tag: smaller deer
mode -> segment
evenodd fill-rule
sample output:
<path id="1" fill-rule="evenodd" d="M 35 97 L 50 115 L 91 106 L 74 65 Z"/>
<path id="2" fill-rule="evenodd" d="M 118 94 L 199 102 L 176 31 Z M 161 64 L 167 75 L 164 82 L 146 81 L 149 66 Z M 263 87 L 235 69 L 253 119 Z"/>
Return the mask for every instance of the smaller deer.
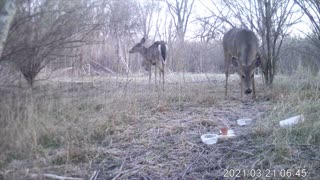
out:
<path id="1" fill-rule="evenodd" d="M 158 41 L 154 42 L 154 44 L 149 47 L 148 48 L 143 45 L 145 42 L 145 38 L 142 38 L 140 42 L 133 46 L 133 48 L 128 52 L 131 53 L 140 53 L 143 57 L 142 65 L 147 72 L 148 70 L 149 78 L 149 86 L 150 88 L 151 78 L 151 68 L 154 64 L 155 68 L 155 86 L 157 83 L 157 69 L 159 69 L 159 73 L 160 77 L 159 82 L 161 85 L 161 76 L 162 78 L 162 88 L 164 91 L 165 77 L 164 79 L 165 74 L 164 69 L 165 71 L 166 53 L 167 49 L 166 48 L 166 43 L 163 41 Z"/>
<path id="2" fill-rule="evenodd" d="M 231 64 L 236 68 L 236 73 L 240 76 L 241 82 L 240 81 L 241 89 L 241 100 L 243 96 L 243 90 L 245 95 L 253 94 L 252 98 L 255 98 L 255 90 L 254 75 L 255 69 L 262 65 L 259 50 L 259 45 L 258 40 L 256 36 L 252 31 L 245 29 L 237 28 L 233 28 L 226 33 L 223 38 L 223 44 L 225 60 L 225 73 L 226 77 L 225 92 L 225 96 L 227 97 L 228 82 L 228 78 L 229 68 Z"/>

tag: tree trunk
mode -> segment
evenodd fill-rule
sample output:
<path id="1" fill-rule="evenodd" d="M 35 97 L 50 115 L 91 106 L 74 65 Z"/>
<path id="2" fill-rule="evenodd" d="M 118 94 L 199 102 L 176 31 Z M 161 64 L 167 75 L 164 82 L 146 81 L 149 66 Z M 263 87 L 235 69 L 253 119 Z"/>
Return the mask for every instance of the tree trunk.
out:
<path id="1" fill-rule="evenodd" d="M 121 37 L 117 36 L 117 49 L 116 49 L 119 60 L 121 61 L 125 69 L 127 74 L 132 74 L 132 73 L 130 69 L 127 60 L 126 62 L 122 54 L 122 52 L 120 38 Z"/>
<path id="2" fill-rule="evenodd" d="M 0 5 L 0 58 L 1 56 L 3 51 L 4 45 L 6 41 L 8 34 L 11 22 L 13 21 L 15 13 L 16 13 L 15 1 L 13 0 L 3 0 L 5 1 L 0 4 L 4 6 L 2 8 Z"/>

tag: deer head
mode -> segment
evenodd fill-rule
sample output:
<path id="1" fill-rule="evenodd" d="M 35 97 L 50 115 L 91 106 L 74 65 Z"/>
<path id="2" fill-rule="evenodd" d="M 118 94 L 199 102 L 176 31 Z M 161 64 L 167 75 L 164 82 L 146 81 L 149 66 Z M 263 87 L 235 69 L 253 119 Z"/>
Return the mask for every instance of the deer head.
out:
<path id="1" fill-rule="evenodd" d="M 147 59 L 146 61 L 147 52 L 147 48 L 144 46 L 143 45 L 145 42 L 145 38 L 142 38 L 140 42 L 134 45 L 132 49 L 128 52 L 131 53 L 140 53 L 144 58 L 142 62 L 142 66 L 146 71 L 150 71 L 151 69 L 151 65 L 152 65 Z"/>
<path id="2" fill-rule="evenodd" d="M 133 48 L 128 52 L 130 53 L 134 53 L 138 52 L 142 53 L 142 52 L 145 47 L 143 45 L 145 42 L 145 38 L 142 38 L 140 42 L 133 46 Z"/>
<path id="3" fill-rule="evenodd" d="M 246 95 L 251 94 L 252 90 L 252 82 L 254 79 L 254 75 L 255 69 L 259 67 L 261 64 L 261 60 L 259 55 L 257 55 L 250 65 L 242 65 L 238 58 L 238 57 L 233 56 L 232 59 L 232 63 L 241 79 L 242 87 L 244 88 L 244 92 Z"/>

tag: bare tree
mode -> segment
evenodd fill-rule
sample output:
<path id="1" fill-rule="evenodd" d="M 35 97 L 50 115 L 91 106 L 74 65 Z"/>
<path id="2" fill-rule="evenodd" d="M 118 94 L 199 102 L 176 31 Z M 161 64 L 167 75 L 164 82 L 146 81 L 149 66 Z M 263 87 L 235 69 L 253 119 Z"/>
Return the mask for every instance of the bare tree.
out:
<path id="1" fill-rule="evenodd" d="M 307 35 L 311 42 L 315 47 L 315 48 L 319 50 L 320 48 L 320 23 L 319 25 L 320 19 L 320 1 L 318 0 L 294 0 L 294 2 L 298 5 L 308 18 L 310 20 L 312 27 L 312 34 L 309 34 Z M 315 56 L 319 57 L 319 51 L 313 51 Z M 316 58 L 316 64 L 320 64 L 319 58 Z M 320 66 L 318 66 L 319 67 L 320 69 Z"/>
<path id="2" fill-rule="evenodd" d="M 13 20 L 14 16 L 16 12 L 15 1 L 13 0 L 3 0 L 5 1 L 1 1 L 0 6 L 0 57 L 1 57 L 3 50 L 4 45 L 8 35 L 10 25 Z"/>
<path id="3" fill-rule="evenodd" d="M 284 38 L 288 35 L 288 31 L 289 27 L 296 23 L 300 19 L 294 19 L 293 14 L 295 13 L 293 10 L 294 4 L 289 0 L 279 0 L 275 1 L 265 0 L 263 2 L 259 1 L 257 3 L 258 11 L 260 15 L 261 21 L 255 25 L 251 20 L 250 26 L 255 29 L 256 29 L 261 38 L 262 42 L 262 46 L 261 51 L 263 57 L 266 61 L 262 65 L 265 81 L 267 85 L 271 85 L 273 82 L 274 76 L 276 73 L 276 67 L 280 57 L 280 53 L 282 46 Z"/>
<path id="4" fill-rule="evenodd" d="M 63 1 L 35 0 L 25 1 L 19 0 L 16 5 L 18 10 L 9 32 L 8 36 L 8 40 L 5 45 L 1 60 L 2 61 L 14 62 L 17 68 L 24 76 L 30 85 L 32 85 L 38 73 L 51 61 L 58 58 L 67 51 L 71 52 L 71 50 L 77 47 L 85 45 L 90 34 L 98 28 L 102 23 L 104 19 L 98 19 L 97 22 L 92 22 L 92 16 L 94 16 L 92 9 L 97 5 L 95 1 L 91 1 L 89 4 L 85 1 L 81 0 L 74 0 L 70 2 Z"/>
<path id="5" fill-rule="evenodd" d="M 262 64 L 262 67 L 266 84 L 270 86 L 273 82 L 274 76 L 276 73 L 276 67 L 279 60 L 279 56 L 284 38 L 288 35 L 290 27 L 297 22 L 300 18 L 296 18 L 292 15 L 297 12 L 293 11 L 294 4 L 291 0 L 252 0 L 244 2 L 239 0 L 229 1 L 231 0 L 223 0 L 221 9 L 228 8 L 227 14 L 220 10 L 216 11 L 219 13 L 213 12 L 215 16 L 220 19 L 225 20 L 228 25 L 235 26 L 239 26 L 245 28 L 250 29 L 257 33 L 262 43 L 260 51 L 264 60 Z M 232 19 L 236 19 L 238 22 L 232 22 Z M 212 4 L 217 7 L 213 0 L 212 0 Z"/>
<path id="6" fill-rule="evenodd" d="M 319 50 L 312 42 L 309 37 L 300 38 L 296 37 L 292 37 L 288 38 L 284 41 L 282 51 L 280 52 L 281 60 L 279 63 L 279 70 L 281 73 L 288 74 L 292 74 L 296 72 L 300 69 L 305 70 L 313 75 L 317 75 L 319 71 L 320 63 L 319 58 L 318 58 L 320 54 Z"/>
<path id="7" fill-rule="evenodd" d="M 222 28 L 223 29 L 225 29 L 227 28 L 223 27 L 223 23 L 225 22 L 218 18 L 206 17 L 202 17 L 204 18 L 197 18 L 197 22 L 198 20 L 200 23 L 200 30 L 199 28 L 197 35 L 196 34 L 195 38 L 200 38 L 201 42 L 212 43 L 210 42 L 220 38 L 222 36 L 223 32 Z"/>
<path id="8" fill-rule="evenodd" d="M 116 43 L 113 43 L 116 48 L 117 60 L 118 68 L 124 68 L 126 74 L 132 74 L 131 70 L 129 66 L 128 48 L 128 39 L 134 35 L 138 32 L 142 32 L 143 27 L 141 23 L 141 16 L 139 12 L 139 6 L 132 1 L 122 0 L 112 0 L 110 4 L 110 14 L 108 26 L 109 31 L 109 35 L 113 38 Z"/>
<path id="9" fill-rule="evenodd" d="M 159 2 L 154 0 L 150 0 L 142 3 L 140 3 L 139 8 L 140 18 L 143 31 L 143 37 L 148 38 L 152 29 L 153 23 L 154 21 L 158 22 L 159 20 L 159 12 L 161 9 L 159 5 Z M 158 16 L 155 15 L 157 15 L 156 13 L 158 12 Z"/>
<path id="10" fill-rule="evenodd" d="M 294 1 L 302 10 L 309 19 L 310 21 L 315 35 L 317 35 L 317 39 L 320 40 L 320 23 L 319 25 L 320 19 L 320 1 L 316 0 L 294 0 Z"/>
<path id="11" fill-rule="evenodd" d="M 178 42 L 179 44 L 184 42 L 185 33 L 186 33 L 190 15 L 191 15 L 195 0 L 176 0 L 173 2 L 166 0 L 167 5 L 170 13 L 174 21 L 174 24 L 177 32 Z"/>
<path id="12" fill-rule="evenodd" d="M 184 54 L 185 48 L 183 48 L 185 40 L 185 35 L 187 31 L 194 4 L 195 0 L 165 0 L 169 13 L 171 16 L 173 21 L 173 25 L 176 32 L 175 33 L 175 37 L 171 38 L 175 38 L 176 42 L 172 45 L 171 49 L 168 50 L 172 52 L 173 53 L 169 53 L 169 56 L 172 61 L 171 60 L 172 69 L 184 72 L 186 71 L 186 63 L 184 60 Z"/>

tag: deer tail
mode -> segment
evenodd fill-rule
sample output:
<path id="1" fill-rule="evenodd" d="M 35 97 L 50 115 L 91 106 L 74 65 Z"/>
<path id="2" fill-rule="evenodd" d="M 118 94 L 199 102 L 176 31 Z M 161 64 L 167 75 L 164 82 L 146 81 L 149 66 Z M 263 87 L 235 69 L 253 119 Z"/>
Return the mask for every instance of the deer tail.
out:
<path id="1" fill-rule="evenodd" d="M 166 42 L 164 41 L 159 41 L 155 42 L 156 44 L 161 46 L 158 46 L 159 48 L 160 53 L 162 57 L 164 64 L 166 61 L 167 51 Z"/>

